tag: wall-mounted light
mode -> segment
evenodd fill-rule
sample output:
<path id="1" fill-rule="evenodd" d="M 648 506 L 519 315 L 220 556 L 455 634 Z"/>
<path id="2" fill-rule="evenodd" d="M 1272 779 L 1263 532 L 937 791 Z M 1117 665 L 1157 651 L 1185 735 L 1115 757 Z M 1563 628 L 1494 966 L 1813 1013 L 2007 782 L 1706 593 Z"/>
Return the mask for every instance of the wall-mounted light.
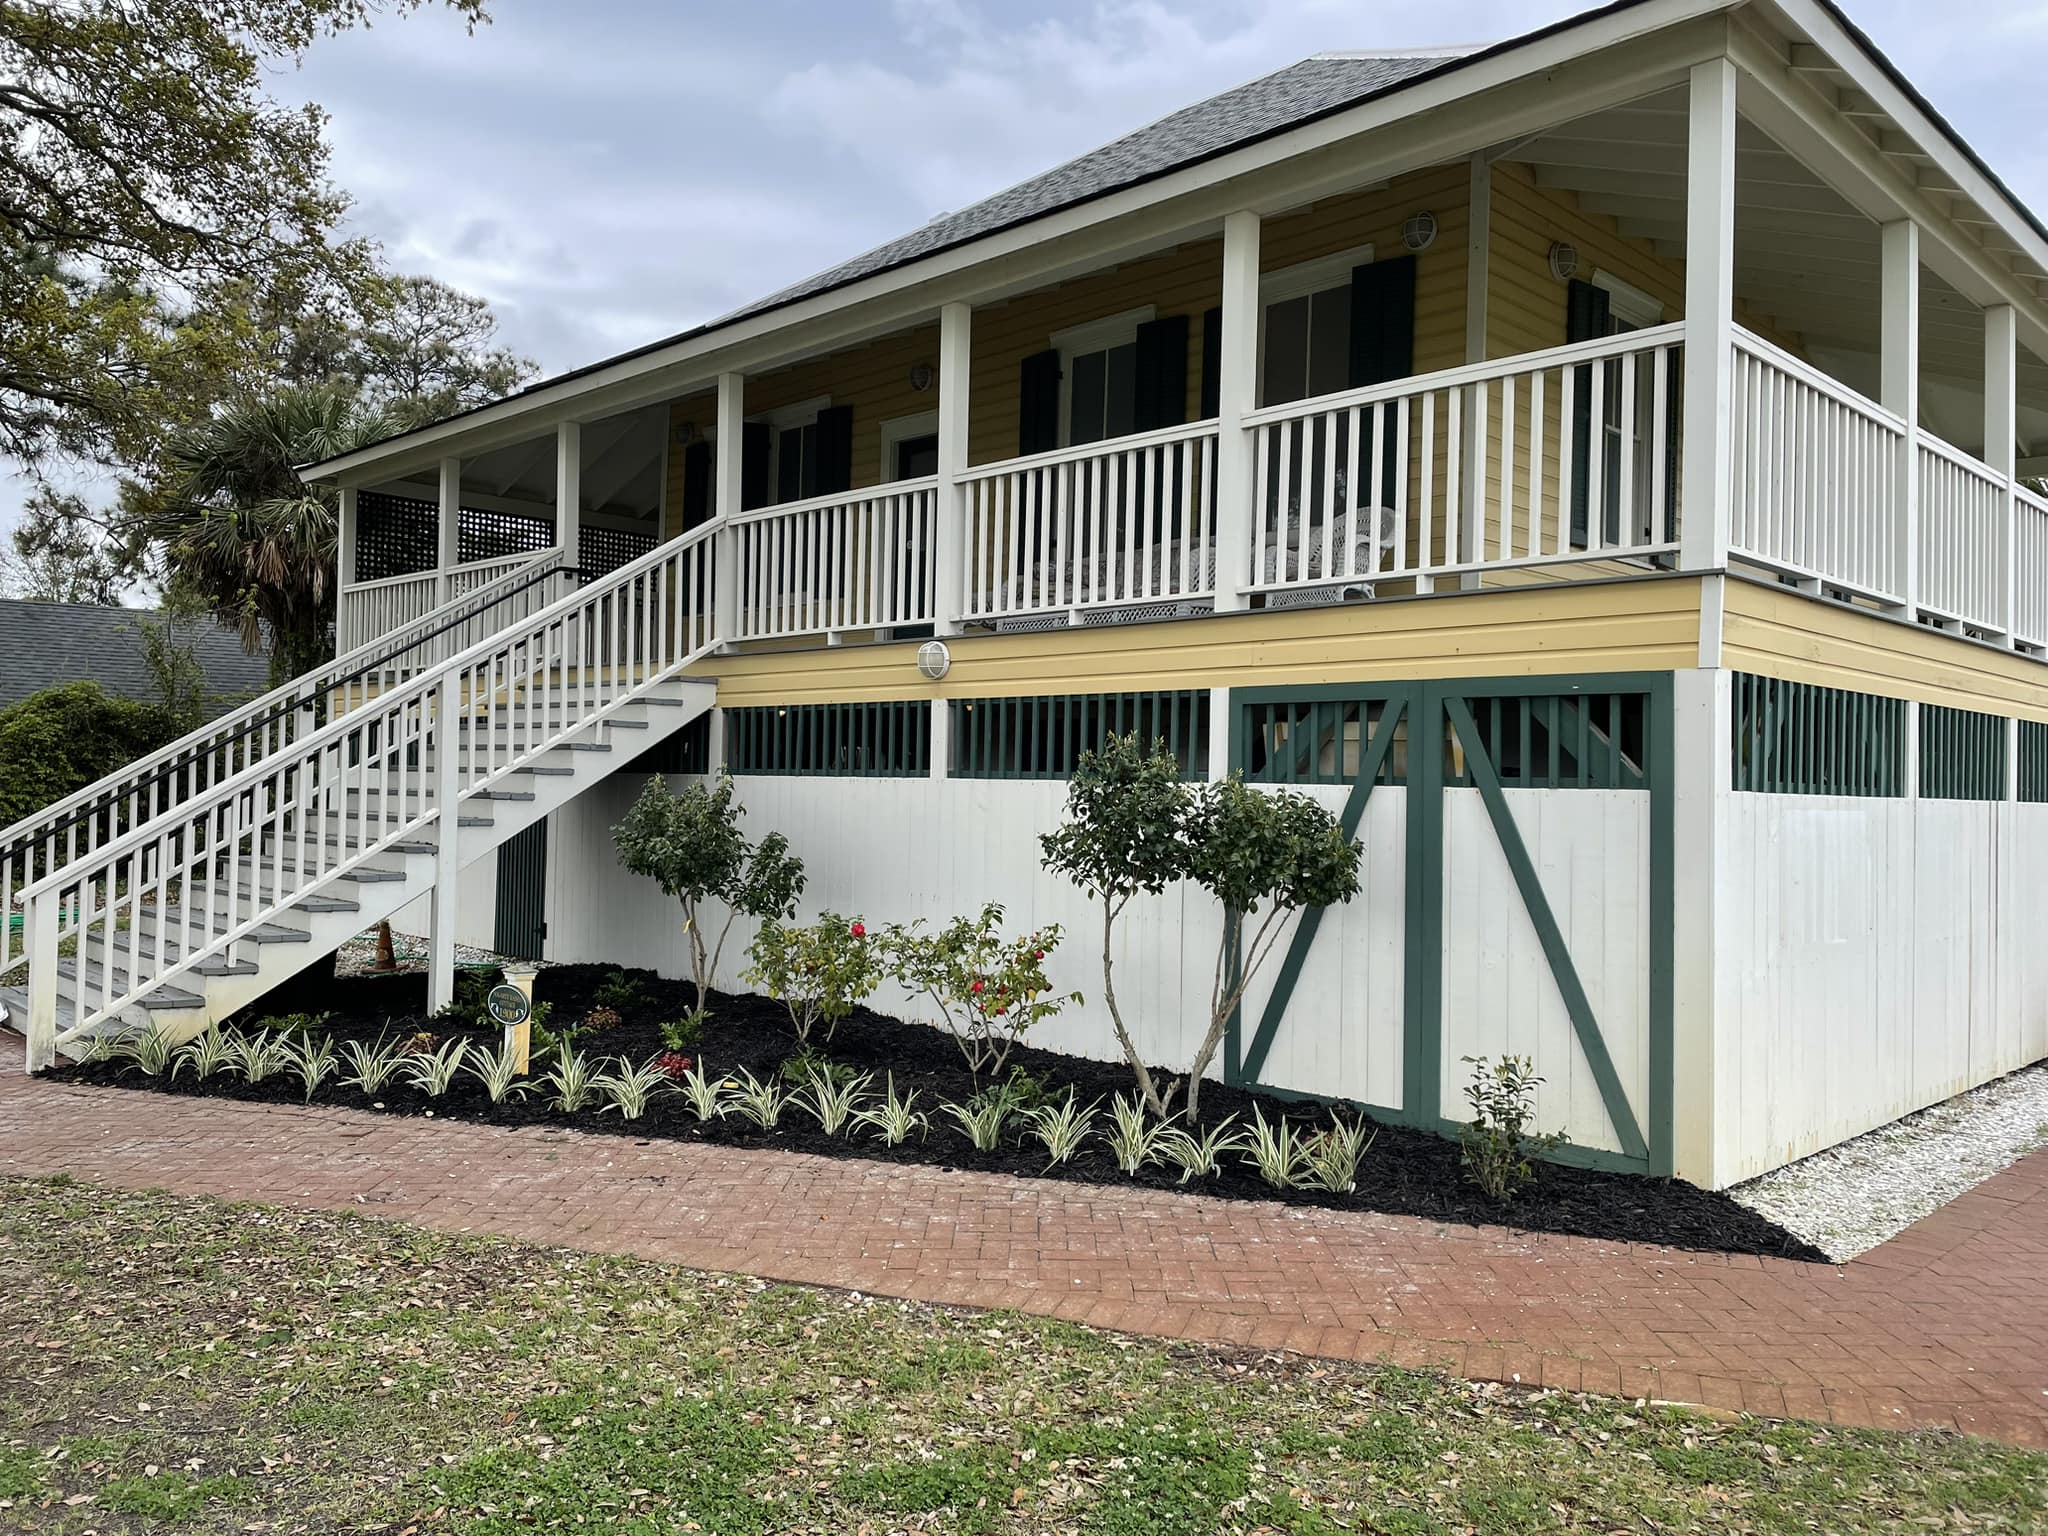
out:
<path id="1" fill-rule="evenodd" d="M 1568 282 L 1579 270 L 1580 258 L 1578 250 L 1571 244 L 1560 241 L 1551 244 L 1548 253 L 1548 266 L 1553 277 L 1560 282 Z"/>
<path id="2" fill-rule="evenodd" d="M 1414 214 L 1405 221 L 1403 229 L 1403 243 L 1409 251 L 1418 253 L 1428 248 L 1434 241 L 1438 233 L 1439 226 L 1437 218 L 1432 211 L 1424 210 Z"/>
<path id="3" fill-rule="evenodd" d="M 677 445 L 686 448 L 696 441 L 698 436 L 698 429 L 695 421 L 683 421 L 674 428 L 674 437 Z"/>
<path id="4" fill-rule="evenodd" d="M 909 379 L 910 387 L 917 392 L 927 392 L 932 386 L 935 379 L 935 370 L 929 363 L 919 362 L 910 368 Z"/>
<path id="5" fill-rule="evenodd" d="M 950 669 L 950 650 L 941 640 L 929 640 L 922 645 L 917 654 L 917 668 L 926 679 L 936 682 L 944 678 Z"/>

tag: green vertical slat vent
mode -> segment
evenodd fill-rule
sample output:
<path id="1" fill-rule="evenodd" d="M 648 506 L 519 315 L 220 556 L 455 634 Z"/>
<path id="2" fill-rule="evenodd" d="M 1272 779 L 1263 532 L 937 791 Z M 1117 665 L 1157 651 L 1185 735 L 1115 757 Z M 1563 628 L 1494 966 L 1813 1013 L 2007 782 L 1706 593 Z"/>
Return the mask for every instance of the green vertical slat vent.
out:
<path id="1" fill-rule="evenodd" d="M 1906 708 L 1904 701 L 1845 690 L 1739 673 L 1732 676 L 1732 787 L 1740 792 L 1894 798 L 1903 792 Z"/>
<path id="2" fill-rule="evenodd" d="M 1297 701 L 1265 699 L 1244 703 L 1243 768 L 1247 782 L 1290 785 L 1309 784 L 1351 785 L 1371 757 L 1371 748 L 1389 717 L 1386 698 L 1316 698 Z M 1405 783 L 1406 755 L 1401 742 L 1408 725 L 1397 708 L 1393 715 L 1395 738 L 1374 766 L 1372 783 L 1383 786 Z"/>
<path id="3" fill-rule="evenodd" d="M 1065 779 L 1071 776 L 1083 752 L 1098 747 L 1110 734 L 1137 734 L 1148 744 L 1162 739 L 1180 763 L 1184 777 L 1201 778 L 1207 776 L 1210 694 L 1206 689 L 1128 693 L 962 699 L 950 700 L 952 752 L 951 777 L 990 779 Z"/>
<path id="4" fill-rule="evenodd" d="M 1650 778 L 1647 694 L 1571 692 L 1466 697 L 1478 748 L 1484 752 L 1502 788 L 1646 790 Z M 1472 788 L 1476 783 L 1464 754 L 1446 740 L 1443 784 Z"/>
<path id="5" fill-rule="evenodd" d="M 2004 799 L 2006 721 L 2003 717 L 1934 705 L 1920 706 L 1919 744 L 1920 790 L 1921 798 L 1994 801 Z"/>
<path id="6" fill-rule="evenodd" d="M 2048 802 L 2048 723 L 2023 720 L 2018 723 L 2017 755 L 2018 759 L 2017 798 L 2023 802 L 2039 803 Z"/>
<path id="7" fill-rule="evenodd" d="M 930 774 L 930 701 L 920 700 L 736 708 L 726 711 L 727 770 L 735 775 L 773 775 L 920 777 Z"/>

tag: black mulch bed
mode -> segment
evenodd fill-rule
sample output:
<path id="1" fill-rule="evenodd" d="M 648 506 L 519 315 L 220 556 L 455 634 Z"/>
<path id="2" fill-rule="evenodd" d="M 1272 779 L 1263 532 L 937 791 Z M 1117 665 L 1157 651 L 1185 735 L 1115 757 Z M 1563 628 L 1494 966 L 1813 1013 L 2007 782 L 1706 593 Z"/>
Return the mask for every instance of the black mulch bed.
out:
<path id="1" fill-rule="evenodd" d="M 1728 1197 L 1687 1183 L 1549 1164 L 1505 1211 L 1466 1180 L 1454 1141 L 1413 1128 L 1381 1124 L 1351 1195 L 1273 1190 L 1231 1157 L 1220 1175 L 1187 1187 L 1209 1196 L 1399 1214 L 1459 1224 L 1503 1224 L 1530 1230 L 1698 1250 L 1758 1254 L 1827 1263 L 1820 1251 Z M 991 1153 L 978 1152 L 938 1106 L 967 1099 L 975 1087 L 951 1038 L 938 1029 L 859 1011 L 841 1024 L 827 1050 L 835 1061 L 873 1074 L 877 1088 L 891 1071 L 899 1094 L 915 1091 L 932 1124 L 928 1136 L 891 1149 L 871 1135 L 828 1137 L 795 1105 L 770 1132 L 731 1116 L 699 1124 L 679 1096 L 663 1096 L 637 1122 L 591 1112 L 569 1118 L 531 1101 L 494 1106 L 467 1070 L 438 1100 L 392 1082 L 375 1099 L 384 1113 L 423 1114 L 509 1125 L 574 1125 L 578 1130 L 961 1168 L 1038 1178 L 1179 1190 L 1174 1171 L 1153 1169 L 1135 1177 L 1121 1173 L 1099 1139 L 1069 1162 L 1050 1169 L 1035 1139 Z M 242 1022 L 289 1012 L 327 1012 L 336 1041 L 435 1028 L 443 1037 L 460 1032 L 426 1022 L 424 974 L 334 979 L 316 971 L 290 981 L 242 1015 Z M 759 997 L 714 995 L 714 1011 L 693 1054 L 718 1071 L 750 1070 L 765 1080 L 797 1048 L 782 1005 Z M 591 1058 L 622 1055 L 639 1062 L 664 1049 L 658 1024 L 682 1015 L 693 995 L 691 984 L 633 970 L 641 998 L 616 1027 L 582 1037 L 578 1049 Z M 218 1075 L 205 1081 L 149 1079 L 120 1061 L 61 1067 L 67 1080 L 280 1103 L 300 1103 L 303 1090 L 289 1075 L 250 1085 Z M 1056 1095 L 1071 1085 L 1084 1102 L 1132 1090 L 1128 1067 L 1020 1047 L 1010 1058 Z M 542 969 L 534 987 L 558 1025 L 585 1017 L 611 968 L 576 964 Z M 1209 1082 L 1200 1095 L 1205 1125 L 1234 1113 L 1246 1124 L 1257 1104 L 1271 1122 L 1284 1113 L 1300 1121 L 1317 1113 L 1312 1107 Z M 359 1091 L 328 1083 L 315 1102 L 362 1109 L 373 1107 Z M 495 1030 L 476 1037 L 495 1044 Z"/>

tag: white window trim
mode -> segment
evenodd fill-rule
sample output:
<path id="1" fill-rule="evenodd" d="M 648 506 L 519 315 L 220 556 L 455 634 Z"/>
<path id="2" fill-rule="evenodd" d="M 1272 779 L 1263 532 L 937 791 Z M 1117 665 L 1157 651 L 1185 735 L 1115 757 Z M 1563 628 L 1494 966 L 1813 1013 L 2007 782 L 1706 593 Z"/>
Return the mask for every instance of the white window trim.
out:
<path id="1" fill-rule="evenodd" d="M 903 416 L 884 421 L 880 426 L 879 482 L 888 483 L 898 478 L 893 472 L 897 446 L 903 441 L 937 434 L 939 427 L 938 411 L 933 410 Z"/>
<path id="2" fill-rule="evenodd" d="M 1264 397 L 1265 364 L 1268 329 L 1265 315 L 1273 304 L 1310 295 L 1348 283 L 1353 268 L 1374 261 L 1374 245 L 1369 243 L 1261 274 L 1259 316 L 1254 378 L 1259 405 L 1269 404 Z"/>
<path id="3" fill-rule="evenodd" d="M 1348 281 L 1353 268 L 1371 263 L 1375 258 L 1375 247 L 1369 243 L 1260 274 L 1260 301 L 1262 310 L 1274 303 L 1322 291 Z"/>
<path id="4" fill-rule="evenodd" d="M 1057 425 L 1059 446 L 1070 446 L 1072 361 L 1075 357 L 1134 343 L 1137 328 L 1156 319 L 1156 305 L 1147 305 L 1057 331 L 1050 338 L 1051 346 L 1060 354 L 1061 372 Z"/>
<path id="5" fill-rule="evenodd" d="M 1604 270 L 1596 269 L 1591 278 L 1592 283 L 1608 293 L 1610 310 L 1614 316 L 1639 329 L 1646 329 L 1662 324 L 1665 316 L 1664 305 L 1646 291 Z"/>

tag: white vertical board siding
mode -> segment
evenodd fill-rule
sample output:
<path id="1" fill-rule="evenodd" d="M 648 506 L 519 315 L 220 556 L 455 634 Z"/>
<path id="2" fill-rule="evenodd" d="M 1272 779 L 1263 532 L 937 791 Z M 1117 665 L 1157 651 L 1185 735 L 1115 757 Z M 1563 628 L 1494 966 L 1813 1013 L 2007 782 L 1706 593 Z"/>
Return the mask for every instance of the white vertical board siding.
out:
<path id="1" fill-rule="evenodd" d="M 1577 1145 L 1619 1152 L 1622 1148 L 1478 789 L 1451 787 L 1444 791 L 1442 1115 L 1455 1121 L 1470 1118 L 1463 1094 L 1472 1072 L 1463 1057 L 1530 1056 L 1545 1081 L 1537 1092 L 1536 1121 L 1542 1132 L 1563 1131 Z M 1640 791 L 1505 789 L 1505 795 L 1639 1126 L 1648 1125 L 1650 796 Z"/>
<path id="2" fill-rule="evenodd" d="M 1786 796 L 1744 793 L 1729 797 L 1724 838 L 1728 878 L 1720 961 L 1716 1182 L 1724 1184 L 1761 1174 L 2048 1055 L 2048 969 L 2037 920 L 2048 892 L 2048 805 Z"/>
<path id="3" fill-rule="evenodd" d="M 1377 785 L 1368 799 L 1358 834 L 1363 846 L 1360 894 L 1344 906 L 1326 910 L 1283 1018 L 1257 1079 L 1268 1087 L 1334 1096 L 1389 1108 L 1401 1105 L 1403 1086 L 1407 789 Z M 1284 937 L 1263 971 L 1253 978 L 1243 1004 L 1243 1037 L 1248 1047 L 1262 1017 L 1289 945 Z M 1351 791 L 1346 785 L 1298 787 L 1340 816 Z"/>
<path id="4" fill-rule="evenodd" d="M 459 873 L 455 943 L 491 951 L 496 945 L 496 855 L 495 850 L 464 867 Z M 430 892 L 407 904 L 389 919 L 395 932 L 420 935 L 429 934 L 432 924 L 432 900 Z"/>
<path id="5" fill-rule="evenodd" d="M 994 900 L 1003 903 L 1010 933 L 1058 922 L 1066 932 L 1047 969 L 1059 991 L 1081 991 L 1086 1002 L 1033 1029 L 1030 1044 L 1109 1061 L 1120 1055 L 1102 996 L 1099 909 L 1039 865 L 1039 835 L 1060 824 L 1065 782 L 751 776 L 735 780 L 749 837 L 779 830 L 806 864 L 807 883 L 800 914 L 809 919 L 827 908 L 877 924 L 923 917 L 935 924 Z M 609 833 L 644 781 L 635 776 L 610 782 L 566 807 L 550 845 L 549 959 L 645 966 L 674 977 L 689 971 L 678 905 L 617 867 Z M 1178 1068 L 1188 1063 L 1202 1033 L 1221 919 L 1207 896 L 1177 888 L 1133 900 L 1118 923 L 1116 970 L 1119 1006 L 1147 1061 Z M 738 992 L 753 928 L 743 920 L 731 931 L 716 984 Z M 938 1022 L 931 1005 L 888 986 L 869 1001 L 879 1012 Z"/>

